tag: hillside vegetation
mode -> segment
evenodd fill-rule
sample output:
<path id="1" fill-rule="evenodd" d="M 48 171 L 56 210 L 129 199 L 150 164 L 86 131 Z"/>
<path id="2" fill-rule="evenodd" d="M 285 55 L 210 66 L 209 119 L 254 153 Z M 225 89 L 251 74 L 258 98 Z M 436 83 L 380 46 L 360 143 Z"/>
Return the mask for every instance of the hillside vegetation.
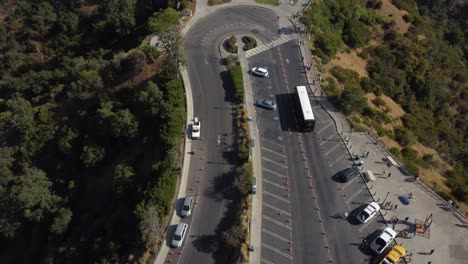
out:
<path id="1" fill-rule="evenodd" d="M 168 4 L 154 1 L 112 0 L 95 1 L 88 5 L 85 1 L 65 0 L 44 0 L 40 1 L 8 0 L 0 4 L 0 157 L 0 197 L 2 206 L 0 212 L 0 255 L 3 263 L 122 263 L 149 256 L 143 252 L 154 252 L 165 236 L 164 221 L 171 211 L 180 165 L 180 147 L 184 132 L 185 106 L 183 86 L 178 74 L 178 66 L 183 60 L 180 45 L 182 40 L 177 25 L 178 13 L 173 9 L 152 13 Z M 159 32 L 163 51 L 140 44 L 147 34 L 154 31 Z"/>
<path id="2" fill-rule="evenodd" d="M 369 129 L 379 136 L 399 143 L 390 149 L 403 161 L 411 172 L 432 185 L 435 190 L 444 197 L 464 203 L 468 203 L 468 181 L 467 100 L 468 72 L 467 65 L 468 51 L 466 19 L 468 7 L 463 1 L 449 0 L 404 0 L 385 1 L 386 5 L 394 5 L 404 12 L 405 26 L 400 20 L 398 29 L 388 6 L 384 12 L 379 12 L 383 5 L 381 0 L 358 1 L 352 0 L 314 2 L 301 19 L 311 34 L 313 50 L 318 59 L 318 64 L 326 65 L 335 58 L 338 52 L 350 53 L 355 52 L 366 61 L 366 75 L 337 65 L 329 67 L 329 77 L 324 79 L 324 87 L 327 93 L 348 116 L 355 129 Z M 403 116 L 391 114 L 392 109 L 382 97 L 387 97 L 402 108 Z M 365 94 L 372 94 L 373 100 L 368 101 Z M 427 149 L 435 149 L 433 153 Z M 429 177 L 439 177 L 436 180 Z"/>

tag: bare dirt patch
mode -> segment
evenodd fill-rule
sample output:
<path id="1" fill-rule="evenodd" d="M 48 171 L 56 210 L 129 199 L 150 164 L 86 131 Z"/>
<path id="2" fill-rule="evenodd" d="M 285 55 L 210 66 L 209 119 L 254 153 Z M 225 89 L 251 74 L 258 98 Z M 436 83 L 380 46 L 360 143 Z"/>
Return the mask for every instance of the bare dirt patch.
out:
<path id="1" fill-rule="evenodd" d="M 404 20 L 403 17 L 407 12 L 403 10 L 399 10 L 397 7 L 392 4 L 390 0 L 382 0 L 382 6 L 377 12 L 381 14 L 382 15 L 390 17 L 395 21 L 395 30 L 401 34 L 405 34 L 408 30 L 411 25 Z"/>

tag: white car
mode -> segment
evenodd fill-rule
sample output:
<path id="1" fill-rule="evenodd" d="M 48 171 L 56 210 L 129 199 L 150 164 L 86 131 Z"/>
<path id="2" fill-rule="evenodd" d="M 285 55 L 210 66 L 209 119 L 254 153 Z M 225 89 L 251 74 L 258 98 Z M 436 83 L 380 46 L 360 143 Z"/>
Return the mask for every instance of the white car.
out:
<path id="1" fill-rule="evenodd" d="M 377 215 L 377 214 L 380 210 L 380 208 L 379 204 L 375 202 L 372 202 L 368 204 L 356 217 L 358 221 L 364 224 L 368 222 Z"/>
<path id="2" fill-rule="evenodd" d="M 192 139 L 196 139 L 200 137 L 201 122 L 199 121 L 197 117 L 195 117 L 193 121 L 192 128 Z"/>
<path id="3" fill-rule="evenodd" d="M 397 234 L 393 229 L 389 227 L 384 227 L 386 228 L 381 229 L 376 238 L 370 242 L 370 249 L 378 255 L 380 255 L 390 244 L 393 241 Z"/>
<path id="4" fill-rule="evenodd" d="M 260 67 L 255 67 L 251 69 L 251 73 L 254 75 L 256 75 L 262 77 L 268 77 L 269 73 L 268 70 Z"/>
<path id="5" fill-rule="evenodd" d="M 276 103 L 269 99 L 262 99 L 255 101 L 254 105 L 270 110 L 275 110 L 277 107 Z"/>
<path id="6" fill-rule="evenodd" d="M 181 213 L 181 217 L 186 217 L 191 215 L 194 199 L 196 197 L 189 195 L 184 199 L 184 203 L 182 207 Z"/>
<path id="7" fill-rule="evenodd" d="M 175 248 L 181 247 L 186 234 L 188 228 L 188 224 L 184 223 L 179 223 L 177 226 L 173 236 L 173 238 L 171 242 L 171 246 Z"/>

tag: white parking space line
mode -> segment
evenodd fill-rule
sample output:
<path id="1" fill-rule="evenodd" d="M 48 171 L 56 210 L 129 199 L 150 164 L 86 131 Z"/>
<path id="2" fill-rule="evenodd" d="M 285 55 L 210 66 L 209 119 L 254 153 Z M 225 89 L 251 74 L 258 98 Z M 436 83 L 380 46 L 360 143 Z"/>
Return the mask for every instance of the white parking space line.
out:
<path id="1" fill-rule="evenodd" d="M 262 157 L 262 160 L 284 168 L 286 169 L 289 167 L 277 161 L 272 160 L 264 157 Z"/>
<path id="2" fill-rule="evenodd" d="M 289 243 L 290 241 L 290 240 L 278 235 L 277 234 L 265 229 L 262 229 L 262 233 L 263 232 L 272 236 L 282 241 Z"/>
<path id="3" fill-rule="evenodd" d="M 286 156 L 282 154 L 277 151 L 273 150 L 263 147 L 261 147 L 261 150 L 263 150 L 274 154 L 280 156 L 284 158 L 286 158 Z"/>
<path id="4" fill-rule="evenodd" d="M 331 167 L 333 167 L 335 165 L 345 157 L 347 156 L 347 154 L 343 154 L 328 165 Z"/>
<path id="5" fill-rule="evenodd" d="M 284 198 L 277 195 L 264 190 L 263 192 L 264 194 L 275 198 L 288 204 L 290 204 L 290 201 L 289 200 Z"/>
<path id="6" fill-rule="evenodd" d="M 282 251 L 272 247 L 264 243 L 262 243 L 262 247 L 266 248 L 275 252 L 291 260 L 293 260 L 293 257 L 290 255 L 283 252 Z"/>
<path id="7" fill-rule="evenodd" d="M 276 264 L 263 258 L 261 260 L 262 263 L 271 264 Z"/>
<path id="8" fill-rule="evenodd" d="M 327 151 L 326 153 L 325 151 L 325 156 L 327 156 L 333 152 L 335 150 L 343 144 L 340 142 L 338 143 Z"/>
<path id="9" fill-rule="evenodd" d="M 281 212 L 280 213 L 285 215 L 289 217 L 292 215 L 290 213 L 283 210 L 267 203 L 263 202 L 263 204 L 264 206 L 274 210 L 277 212 Z"/>
<path id="10" fill-rule="evenodd" d="M 267 143 L 273 144 L 281 148 L 284 148 L 284 146 L 279 144 L 275 142 L 270 141 L 265 139 L 260 139 L 263 141 Z"/>
<path id="11" fill-rule="evenodd" d="M 336 135 L 334 134 L 332 134 L 327 138 L 325 140 L 321 139 L 320 146 L 323 146 L 324 145 L 331 139 Z"/>
<path id="12" fill-rule="evenodd" d="M 286 224 L 273 219 L 274 218 L 269 217 L 265 215 L 262 215 L 263 219 L 267 220 L 275 224 L 285 228 L 289 230 L 292 230 L 291 226 L 290 226 Z"/>
<path id="13" fill-rule="evenodd" d="M 335 123 L 331 122 L 329 124 L 323 127 L 318 131 L 317 130 L 317 134 L 319 134 L 327 129 Z"/>
<path id="14" fill-rule="evenodd" d="M 284 186 L 273 182 L 265 179 L 263 179 L 263 183 L 264 182 L 279 188 L 282 189 L 286 189 L 286 187 L 284 187 Z"/>
<path id="15" fill-rule="evenodd" d="M 263 168 L 263 171 L 270 173 L 280 178 L 283 178 L 283 180 L 286 176 L 271 170 L 267 169 L 268 168 Z"/>
<path id="16" fill-rule="evenodd" d="M 378 213 L 375 217 L 365 224 L 359 229 L 359 232 L 362 233 L 367 226 L 375 220 L 379 215 Z"/>
<path id="17" fill-rule="evenodd" d="M 360 189 L 351 196 L 350 196 L 346 202 L 348 204 L 358 195 L 364 190 L 364 188 L 360 188 Z"/>
<path id="18" fill-rule="evenodd" d="M 357 176 L 353 178 L 345 184 L 341 186 L 343 189 L 343 190 L 347 188 L 349 186 L 355 181 L 357 180 L 355 179 L 359 178 Z"/>

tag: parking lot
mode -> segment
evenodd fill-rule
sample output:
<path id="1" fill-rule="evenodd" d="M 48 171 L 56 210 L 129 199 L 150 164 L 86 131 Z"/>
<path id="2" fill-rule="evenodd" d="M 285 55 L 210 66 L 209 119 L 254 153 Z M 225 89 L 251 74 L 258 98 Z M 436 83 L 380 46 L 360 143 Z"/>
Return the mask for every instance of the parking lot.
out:
<path id="1" fill-rule="evenodd" d="M 358 176 L 345 183 L 337 181 L 334 176 L 339 172 L 353 165 L 351 158 L 332 120 L 312 96 L 311 101 L 316 119 L 315 131 L 310 133 L 299 133 L 295 131 L 295 121 L 289 97 L 300 76 L 300 67 L 296 65 L 297 57 L 283 55 L 289 53 L 293 42 L 289 42 L 279 47 L 250 58 L 249 65 L 267 67 L 270 73 L 269 78 L 250 77 L 255 100 L 265 98 L 275 99 L 279 108 L 275 110 L 256 109 L 256 121 L 259 129 L 262 160 L 263 201 L 262 242 L 262 263 L 308 263 L 312 259 L 323 262 L 332 260 L 338 263 L 351 261 L 360 263 L 364 260 L 371 260 L 359 248 L 363 238 L 381 228 L 384 224 L 380 215 L 362 226 L 352 221 L 355 211 L 373 199 L 362 178 Z M 345 213 L 352 215 L 346 220 L 340 217 Z M 290 71 L 298 71 L 296 75 Z"/>

